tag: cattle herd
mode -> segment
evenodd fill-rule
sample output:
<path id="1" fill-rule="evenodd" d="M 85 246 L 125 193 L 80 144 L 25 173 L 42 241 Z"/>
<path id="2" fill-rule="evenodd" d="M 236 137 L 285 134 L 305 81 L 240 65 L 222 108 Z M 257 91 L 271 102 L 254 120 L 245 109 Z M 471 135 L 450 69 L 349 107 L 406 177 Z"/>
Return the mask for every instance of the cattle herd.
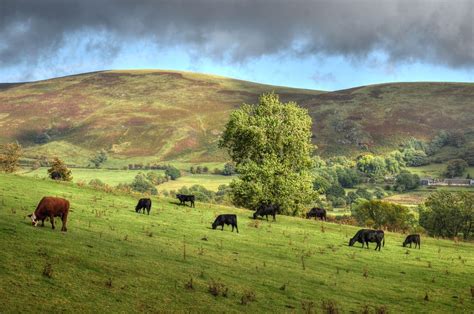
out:
<path id="1" fill-rule="evenodd" d="M 28 215 L 31 219 L 32 225 L 37 226 L 40 220 L 43 227 L 45 219 L 49 218 L 53 229 L 55 229 L 54 217 L 59 217 L 62 221 L 62 226 L 61 231 L 67 232 L 67 227 L 66 227 L 70 204 L 68 200 L 56 197 L 43 197 L 32 214 Z M 381 247 L 385 245 L 384 230 L 361 229 L 349 240 L 349 246 L 353 246 L 357 242 L 361 243 L 363 248 L 365 244 L 369 249 L 369 242 L 376 243 L 375 249 L 380 251 Z M 267 202 L 262 202 L 256 209 L 252 219 L 265 216 L 267 221 L 269 215 L 273 217 L 273 221 L 276 221 L 276 215 L 280 209 L 278 205 Z M 225 225 L 232 225 L 232 233 L 235 228 L 238 234 L 237 217 L 235 214 L 222 214 L 217 216 L 215 220 L 212 224 L 212 230 L 220 226 L 222 231 Z M 152 203 L 150 198 L 141 198 L 138 202 L 135 208 L 135 212 L 144 214 L 146 209 L 148 215 L 150 214 Z M 305 214 L 307 219 L 314 217 L 326 221 L 326 209 L 314 207 Z M 402 245 L 404 247 L 415 244 L 415 248 L 420 249 L 421 242 L 419 234 L 413 234 L 407 236 Z M 177 194 L 176 196 L 182 205 L 186 206 L 186 202 L 190 202 L 190 207 L 195 207 L 195 196 L 191 195 Z"/>

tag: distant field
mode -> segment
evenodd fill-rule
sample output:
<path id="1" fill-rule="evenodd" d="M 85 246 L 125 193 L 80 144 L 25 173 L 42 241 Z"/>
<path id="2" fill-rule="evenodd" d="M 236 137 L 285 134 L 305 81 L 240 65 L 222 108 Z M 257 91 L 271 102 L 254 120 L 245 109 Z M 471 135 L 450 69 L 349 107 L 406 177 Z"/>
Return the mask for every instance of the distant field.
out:
<path id="1" fill-rule="evenodd" d="M 411 206 L 416 206 L 424 202 L 429 195 L 434 192 L 443 190 L 452 192 L 457 191 L 465 191 L 469 192 L 474 193 L 474 187 L 430 187 L 432 188 L 425 187 L 421 187 L 416 190 L 394 195 L 384 198 L 384 200 L 388 201 L 402 205 Z"/>
<path id="2" fill-rule="evenodd" d="M 228 184 L 232 181 L 234 177 L 230 176 L 215 175 L 203 174 L 189 175 L 183 176 L 175 180 L 171 180 L 162 184 L 157 187 L 159 191 L 167 190 L 168 191 L 174 190 L 176 191 L 184 186 L 190 187 L 193 185 L 201 185 L 208 189 L 213 191 L 217 191 L 220 185 Z"/>
<path id="3" fill-rule="evenodd" d="M 161 197 L 153 199 L 151 215 L 136 214 L 133 209 L 139 195 L 132 196 L 99 192 L 86 187 L 13 175 L 0 174 L 0 312 L 14 313 L 47 312 L 112 313 L 139 312 L 294 313 L 327 313 L 336 307 L 340 313 L 360 313 L 367 310 L 371 313 L 473 313 L 474 305 L 471 292 L 474 269 L 474 244 L 422 237 L 421 250 L 401 247 L 405 235 L 387 232 L 385 246 L 380 252 L 361 248 L 359 242 L 353 247 L 348 247 L 349 238 L 360 228 L 278 215 L 276 222 L 251 219 L 248 210 L 198 203 L 194 209 L 175 205 L 174 200 Z M 57 221 L 58 229 L 53 232 L 48 221 L 45 227 L 33 228 L 25 215 L 31 213 L 43 195 L 55 195 L 68 198 L 72 204 L 67 233 L 60 233 L 61 222 Z M 238 216 L 239 232 L 212 230 L 209 225 L 219 213 L 234 213 Z"/>
<path id="4" fill-rule="evenodd" d="M 156 172 L 164 174 L 164 171 L 160 170 L 146 170 L 142 171 L 136 170 L 115 170 L 99 169 L 71 168 L 74 183 L 82 181 L 88 183 L 93 179 L 98 179 L 107 184 L 113 186 L 115 186 L 121 183 L 131 183 L 139 172 L 140 173 Z M 171 180 L 156 187 L 161 191 L 168 190 L 166 191 L 177 190 L 184 186 L 190 187 L 196 184 L 201 185 L 210 190 L 217 191 L 219 185 L 228 184 L 232 181 L 233 177 L 219 175 L 205 174 L 186 174 L 176 180 Z M 30 177 L 36 177 L 43 178 L 47 177 L 47 168 L 40 168 L 33 171 L 24 169 L 20 174 Z M 182 167 L 187 166 L 186 164 L 177 164 L 176 166 Z"/>
<path id="5" fill-rule="evenodd" d="M 443 173 L 445 172 L 447 164 L 434 164 L 436 163 L 428 165 L 419 167 L 407 167 L 407 171 L 408 170 L 413 173 L 417 174 L 421 177 L 427 177 L 440 178 L 444 177 Z M 463 178 L 464 176 L 465 178 L 468 173 L 474 178 L 474 167 L 468 167 L 467 171 L 464 173 Z"/>
<path id="6" fill-rule="evenodd" d="M 86 183 L 93 179 L 98 179 L 107 184 L 113 186 L 115 186 L 121 183 L 131 183 L 135 177 L 140 171 L 128 170 L 118 170 L 96 169 L 76 168 L 72 168 L 71 170 L 73 178 L 73 182 L 83 181 Z M 47 168 L 40 168 L 33 171 L 29 171 L 27 170 L 20 173 L 30 177 L 36 176 L 40 178 L 47 177 Z M 153 172 L 164 173 L 164 171 L 160 170 L 153 170 Z M 142 171 L 140 172 L 146 173 L 150 171 Z"/>

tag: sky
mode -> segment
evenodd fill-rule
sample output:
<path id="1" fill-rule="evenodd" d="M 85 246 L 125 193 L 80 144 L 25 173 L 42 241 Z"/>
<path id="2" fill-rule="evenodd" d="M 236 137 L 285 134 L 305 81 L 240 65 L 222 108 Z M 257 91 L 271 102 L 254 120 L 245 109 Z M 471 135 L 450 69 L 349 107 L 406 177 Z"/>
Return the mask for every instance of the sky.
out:
<path id="1" fill-rule="evenodd" d="M 156 0 L 0 0 L 0 82 L 32 81 L 86 72 L 111 69 L 167 69 L 208 73 L 269 84 L 321 90 L 337 90 L 356 86 L 389 82 L 434 81 L 474 82 L 474 0 L 425 1 L 409 0 L 334 0 L 330 1 L 270 0 L 187 0 L 160 1 Z"/>

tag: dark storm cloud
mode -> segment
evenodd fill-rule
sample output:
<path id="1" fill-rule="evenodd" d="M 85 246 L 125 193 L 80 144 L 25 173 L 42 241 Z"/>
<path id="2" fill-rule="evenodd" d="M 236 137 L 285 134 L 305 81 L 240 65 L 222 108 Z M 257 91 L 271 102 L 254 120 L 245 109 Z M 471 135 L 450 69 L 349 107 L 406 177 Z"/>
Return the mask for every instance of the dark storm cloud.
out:
<path id="1" fill-rule="evenodd" d="M 124 47 L 138 40 L 150 41 L 159 46 L 184 46 L 193 54 L 233 62 L 244 62 L 251 58 L 275 54 L 292 54 L 296 56 L 321 55 L 339 55 L 355 60 L 364 60 L 373 51 L 383 52 L 393 62 L 424 62 L 446 65 L 455 68 L 470 68 L 474 66 L 474 0 L 442 1 L 289 1 L 200 1 L 90 0 L 0 0 L 0 66 L 10 66 L 22 63 L 35 63 L 53 58 L 58 52 L 81 38 L 86 42 L 84 49 L 110 60 Z"/>

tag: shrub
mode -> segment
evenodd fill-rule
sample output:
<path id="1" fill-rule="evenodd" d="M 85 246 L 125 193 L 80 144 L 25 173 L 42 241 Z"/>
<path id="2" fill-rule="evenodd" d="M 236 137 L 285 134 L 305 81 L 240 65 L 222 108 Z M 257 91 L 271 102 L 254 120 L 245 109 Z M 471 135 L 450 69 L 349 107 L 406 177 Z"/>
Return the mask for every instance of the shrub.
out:
<path id="1" fill-rule="evenodd" d="M 19 167 L 19 160 L 22 154 L 22 146 L 17 143 L 8 143 L 10 144 L 0 145 L 0 169 L 7 173 L 12 173 L 16 171 Z"/>
<path id="2" fill-rule="evenodd" d="M 203 202 L 210 202 L 214 201 L 215 195 L 216 193 L 212 191 L 205 188 L 204 186 L 200 185 L 194 185 L 189 188 L 185 186 L 181 188 L 176 192 L 179 194 L 191 194 L 195 195 L 196 201 Z"/>
<path id="3" fill-rule="evenodd" d="M 386 228 L 391 231 L 405 231 L 414 226 L 414 216 L 410 212 L 408 208 L 404 206 L 378 200 L 371 200 L 369 201 L 365 201 L 353 207 L 352 214 L 357 220 L 360 225 L 372 225 L 376 228 Z"/>
<path id="4" fill-rule="evenodd" d="M 448 161 L 445 173 L 445 176 L 449 178 L 458 177 L 462 176 L 468 166 L 467 162 L 461 159 L 453 159 Z"/>
<path id="5" fill-rule="evenodd" d="M 165 171 L 166 176 L 170 177 L 172 179 L 170 180 L 175 180 L 181 176 L 181 175 L 180 171 L 176 168 L 172 166 L 168 166 L 166 170 Z"/>
<path id="6" fill-rule="evenodd" d="M 51 164 L 51 168 L 47 169 L 50 178 L 54 180 L 69 181 L 73 179 L 71 172 L 63 161 L 56 157 Z"/>
<path id="7" fill-rule="evenodd" d="M 419 207 L 419 223 L 431 236 L 454 237 L 462 234 L 465 239 L 471 238 L 474 232 L 474 194 L 467 192 L 457 192 L 437 191 L 430 195 L 423 206 Z"/>
<path id="8" fill-rule="evenodd" d="M 420 180 L 419 176 L 415 174 L 411 174 L 411 173 L 407 171 L 403 171 L 398 175 L 396 177 L 396 182 L 395 189 L 402 192 L 407 190 L 411 190 L 415 189 L 419 186 Z"/>
<path id="9" fill-rule="evenodd" d="M 143 193 L 149 193 L 153 195 L 157 195 L 157 191 L 153 184 L 146 177 L 143 173 L 140 173 L 135 176 L 134 180 L 131 184 L 130 186 L 132 190 Z"/>
<path id="10" fill-rule="evenodd" d="M 236 172 L 235 166 L 234 163 L 229 162 L 224 165 L 224 168 L 222 172 L 223 175 L 228 176 L 234 175 Z"/>

